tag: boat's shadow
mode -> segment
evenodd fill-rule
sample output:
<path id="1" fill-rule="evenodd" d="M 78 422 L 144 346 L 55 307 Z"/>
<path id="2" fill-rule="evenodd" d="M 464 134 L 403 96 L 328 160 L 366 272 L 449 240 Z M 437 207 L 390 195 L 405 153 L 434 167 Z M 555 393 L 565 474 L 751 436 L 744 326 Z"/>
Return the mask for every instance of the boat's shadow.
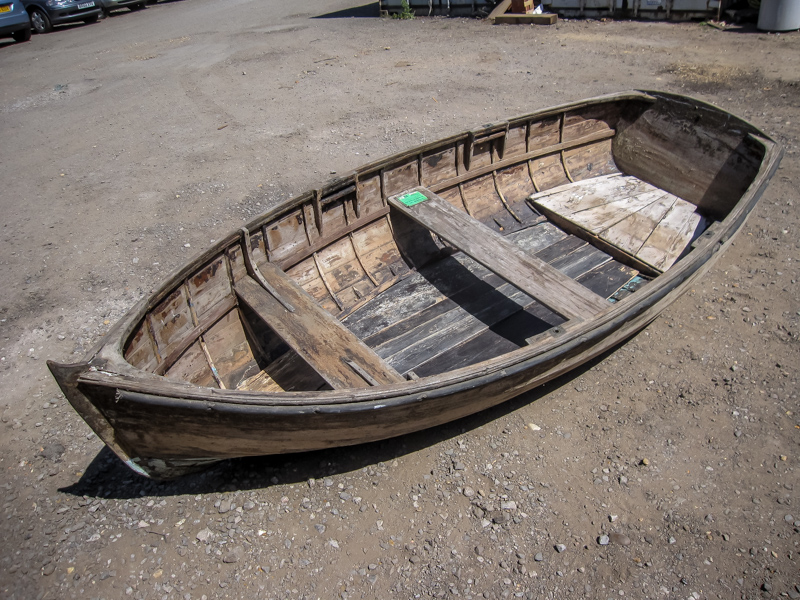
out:
<path id="1" fill-rule="evenodd" d="M 320 481 L 329 476 L 356 471 L 369 466 L 388 462 L 398 457 L 412 453 L 474 430 L 543 398 L 561 387 L 568 385 L 616 349 L 612 350 L 549 383 L 492 408 L 450 423 L 411 434 L 373 443 L 306 453 L 225 460 L 201 472 L 169 481 L 158 482 L 135 474 L 106 446 L 98 453 L 77 482 L 58 491 L 77 496 L 124 499 L 146 496 L 169 496 L 260 489 L 275 485 L 305 483 L 312 479 Z"/>

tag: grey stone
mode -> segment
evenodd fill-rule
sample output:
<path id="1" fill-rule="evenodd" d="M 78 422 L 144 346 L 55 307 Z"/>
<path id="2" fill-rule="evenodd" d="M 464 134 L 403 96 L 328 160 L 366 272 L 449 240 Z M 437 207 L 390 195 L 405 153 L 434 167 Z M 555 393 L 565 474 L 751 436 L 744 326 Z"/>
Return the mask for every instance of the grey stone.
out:
<path id="1" fill-rule="evenodd" d="M 61 457 L 65 451 L 65 447 L 61 444 L 57 442 L 47 442 L 43 444 L 41 449 L 37 455 L 53 462 L 60 462 Z"/>
<path id="2" fill-rule="evenodd" d="M 213 534 L 207 527 L 196 534 L 196 538 L 201 542 L 208 542 L 213 536 Z"/>
<path id="3" fill-rule="evenodd" d="M 609 539 L 611 543 L 626 546 L 630 545 L 631 541 L 629 537 L 623 534 L 614 532 L 608 535 Z"/>
<path id="4" fill-rule="evenodd" d="M 598 544 L 599 544 L 604 546 L 609 544 L 610 540 L 609 536 L 607 535 L 602 535 L 598 537 Z"/>
<path id="5" fill-rule="evenodd" d="M 222 561 L 229 564 L 237 562 L 243 558 L 245 553 L 243 546 L 237 546 L 223 555 Z"/>

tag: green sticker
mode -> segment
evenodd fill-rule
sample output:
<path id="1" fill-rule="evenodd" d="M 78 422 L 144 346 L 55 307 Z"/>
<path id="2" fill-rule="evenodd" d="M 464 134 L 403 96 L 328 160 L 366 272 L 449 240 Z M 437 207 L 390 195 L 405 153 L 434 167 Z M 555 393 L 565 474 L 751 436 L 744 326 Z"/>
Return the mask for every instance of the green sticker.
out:
<path id="1" fill-rule="evenodd" d="M 417 204 L 427 201 L 429 199 L 424 194 L 418 191 L 416 191 L 404 195 L 399 197 L 398 199 L 401 203 L 407 207 L 411 207 Z"/>

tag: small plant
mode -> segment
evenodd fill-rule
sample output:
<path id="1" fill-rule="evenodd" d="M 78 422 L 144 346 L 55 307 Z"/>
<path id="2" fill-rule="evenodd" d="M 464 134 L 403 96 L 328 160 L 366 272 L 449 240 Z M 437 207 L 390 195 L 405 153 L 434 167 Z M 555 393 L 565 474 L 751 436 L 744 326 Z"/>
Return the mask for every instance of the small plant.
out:
<path id="1" fill-rule="evenodd" d="M 408 0 L 401 0 L 401 12 L 394 14 L 392 18 L 398 19 L 409 20 L 415 18 L 415 14 L 413 10 L 409 6 Z"/>

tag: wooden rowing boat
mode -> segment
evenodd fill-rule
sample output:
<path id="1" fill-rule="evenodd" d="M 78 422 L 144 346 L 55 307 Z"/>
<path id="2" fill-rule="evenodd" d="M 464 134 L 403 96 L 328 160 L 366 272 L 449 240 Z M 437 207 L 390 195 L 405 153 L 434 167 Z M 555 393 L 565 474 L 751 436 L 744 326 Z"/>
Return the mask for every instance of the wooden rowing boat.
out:
<path id="1" fill-rule="evenodd" d="M 666 93 L 633 91 L 561 106 L 486 126 L 393 155 L 280 204 L 196 257 L 123 317 L 81 363 L 47 363 L 68 400 L 100 438 L 135 471 L 156 478 L 171 478 L 224 458 L 308 451 L 383 439 L 435 426 L 493 406 L 543 383 L 608 350 L 645 326 L 703 272 L 742 226 L 777 167 L 783 151 L 776 142 L 746 122 L 706 103 Z"/>

